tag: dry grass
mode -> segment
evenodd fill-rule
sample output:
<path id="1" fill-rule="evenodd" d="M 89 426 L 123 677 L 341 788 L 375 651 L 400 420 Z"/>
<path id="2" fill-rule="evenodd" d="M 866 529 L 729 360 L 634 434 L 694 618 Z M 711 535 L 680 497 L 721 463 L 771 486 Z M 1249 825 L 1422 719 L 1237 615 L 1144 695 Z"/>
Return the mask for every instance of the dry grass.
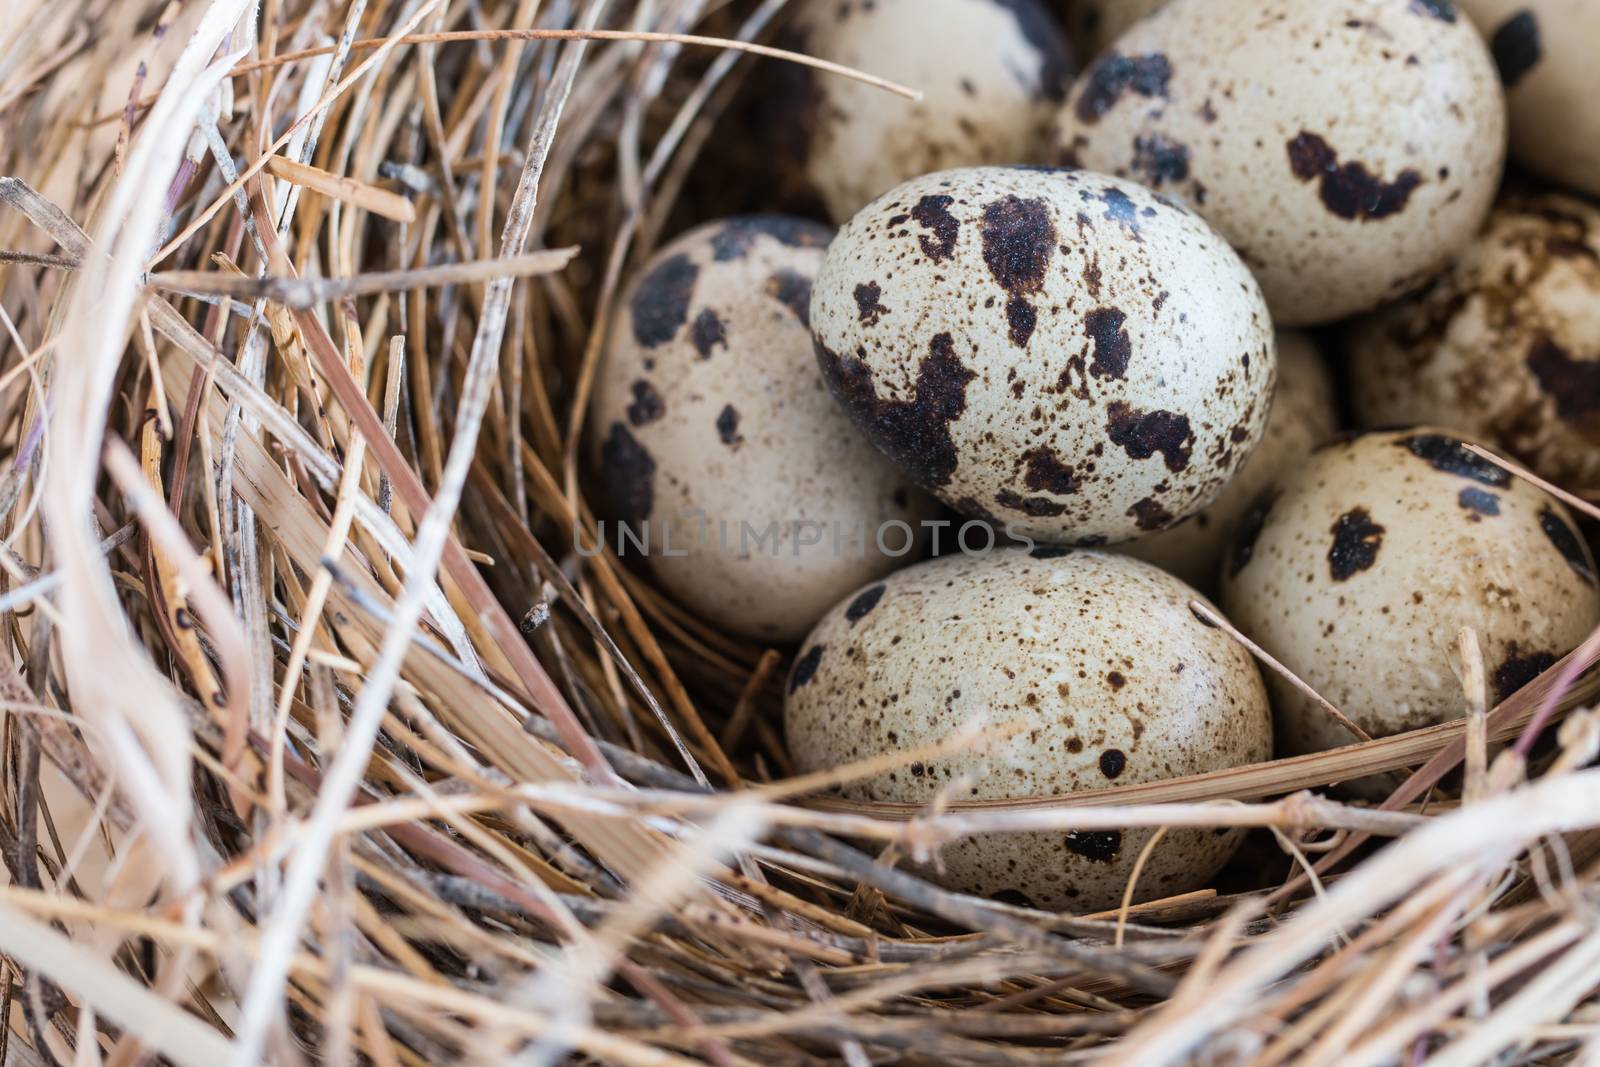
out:
<path id="1" fill-rule="evenodd" d="M 1600 1062 L 1600 929 L 1592 906 L 1600 865 L 1600 719 L 1590 712 L 1595 639 L 1497 709 L 1487 709 L 1475 638 L 1461 635 L 1462 719 L 1439 727 L 1219 774 L 1058 798 L 913 809 L 826 800 L 817 790 L 882 764 L 795 780 L 777 735 L 780 655 L 705 628 L 608 557 L 577 559 L 571 530 L 592 521 L 575 453 L 605 317 L 624 272 L 687 217 L 678 192 L 750 65 L 795 61 L 761 46 L 783 0 L 11 0 L 0 44 L 0 195 L 0 602 L 5 886 L 0 893 L 0 1063 L 356 1063 L 922 1063 L 1311 1064 Z M 1251 826 L 1283 855 L 1237 885 L 1089 916 L 1055 915 L 947 892 L 877 856 L 924 858 L 964 833 L 1129 826 Z M 1353 806 L 1307 790 L 1385 772 L 1398 784 L 1381 808 Z M 1555 718 L 1561 745 L 1529 781 L 1531 742 Z"/>

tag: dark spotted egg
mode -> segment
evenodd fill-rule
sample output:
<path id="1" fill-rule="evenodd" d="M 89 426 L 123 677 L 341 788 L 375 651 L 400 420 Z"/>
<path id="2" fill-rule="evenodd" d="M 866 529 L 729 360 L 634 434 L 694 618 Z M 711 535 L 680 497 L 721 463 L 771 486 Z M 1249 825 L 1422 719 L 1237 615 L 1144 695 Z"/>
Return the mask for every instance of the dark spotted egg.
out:
<path id="1" fill-rule="evenodd" d="M 776 145 L 782 167 L 801 175 L 835 220 L 843 221 L 873 198 L 901 181 L 932 170 L 984 163 L 1036 162 L 1048 154 L 1051 124 L 1074 70 L 1060 33 L 1040 0 L 794 0 L 795 15 L 778 41 L 789 48 L 874 74 L 920 90 L 924 98 L 913 102 L 860 82 L 787 63 L 762 68 L 770 80 L 763 94 L 765 133 Z"/>
<path id="2" fill-rule="evenodd" d="M 1285 471 L 1303 462 L 1313 449 L 1333 435 L 1338 424 L 1338 408 L 1331 376 L 1309 335 L 1299 331 L 1277 331 L 1278 384 L 1262 441 L 1214 503 L 1176 527 L 1129 542 L 1119 548 L 1132 556 L 1157 565 L 1209 594 L 1214 591 L 1231 535 L 1260 492 Z"/>
<path id="3" fill-rule="evenodd" d="M 1600 487 L 1600 210 L 1573 197 L 1511 195 L 1498 205 L 1484 230 L 1461 257 L 1426 289 L 1361 321 L 1347 336 L 1351 390 L 1357 414 L 1368 425 L 1394 425 L 1417 420 L 1443 424 L 1477 435 L 1519 456 L 1547 478 L 1576 487 Z"/>
<path id="4" fill-rule="evenodd" d="M 1420 428 L 1370 433 L 1326 445 L 1261 496 L 1239 530 L 1224 569 L 1222 604 L 1236 625 L 1373 736 L 1395 734 L 1462 716 L 1466 703 L 1458 673 L 1457 635 L 1465 626 L 1474 629 L 1484 658 L 1491 703 L 1502 701 L 1580 643 L 1600 621 L 1594 560 L 1562 504 L 1465 449 L 1461 438 L 1446 430 Z M 1353 738 L 1312 701 L 1278 677 L 1270 676 L 1280 747 L 1293 754 L 1352 744 Z"/>
<path id="5" fill-rule="evenodd" d="M 818 357 L 830 389 L 868 437 L 919 483 L 965 514 L 988 518 L 1038 540 L 1083 543 L 1121 541 L 1170 526 L 1213 500 L 1255 446 L 1266 422 L 1275 369 L 1273 334 L 1265 304 L 1246 267 L 1198 216 L 1131 182 L 1081 171 L 990 167 L 938 172 L 904 183 L 865 208 L 840 231 L 819 274 L 811 308 Z"/>
<path id="6" fill-rule="evenodd" d="M 1279 327 L 1325 323 L 1370 309 L 1425 282 L 1467 244 L 1489 209 L 1502 172 L 1506 135 L 1505 103 L 1487 47 L 1449 0 L 1171 0 L 1120 36 L 1078 79 L 1059 119 L 1058 146 L 1064 161 L 1136 179 L 1192 206 L 1229 240 L 1256 273 Z"/>
<path id="7" fill-rule="evenodd" d="M 817 771 L 934 744 L 974 724 L 1017 724 L 1018 731 L 985 750 L 972 746 L 846 784 L 845 794 L 856 799 L 916 803 L 1052 796 L 1204 773 L 1265 760 L 1271 755 L 1271 717 L 1259 672 L 1242 646 L 1195 618 L 1186 603 L 1199 595 L 1172 576 L 1139 561 L 1103 552 L 1043 547 L 1000 549 L 983 556 L 949 555 L 901 571 L 842 600 L 807 638 L 789 676 L 785 708 L 788 745 L 799 770 Z M 1153 829 L 1004 833 L 968 839 L 942 849 L 942 881 L 961 891 L 1013 901 L 1018 893 L 1042 908 L 1084 912 L 1115 906 Z M 1217 872 L 1239 844 L 1240 834 L 1190 829 L 1170 832 L 1153 850 L 1138 884 L 1136 900 L 1163 897 L 1200 888 Z"/>
<path id="8" fill-rule="evenodd" d="M 702 617 L 731 632 L 764 641 L 795 641 L 843 593 L 916 555 L 923 520 L 938 507 L 863 439 L 828 396 L 813 356 L 807 318 L 813 280 L 832 232 L 816 223 L 780 216 L 750 216 L 712 223 L 683 235 L 652 257 L 625 292 L 612 319 L 589 414 L 591 453 L 613 522 L 602 529 L 611 548 L 648 556 L 648 567 L 663 587 Z"/>
<path id="9" fill-rule="evenodd" d="M 1588 0 L 1459 0 L 1459 5 L 1484 33 L 1509 98 L 1512 159 L 1532 172 L 1594 196 L 1600 196 L 1600 72 L 1596 57 L 1600 49 L 1600 5 Z"/>

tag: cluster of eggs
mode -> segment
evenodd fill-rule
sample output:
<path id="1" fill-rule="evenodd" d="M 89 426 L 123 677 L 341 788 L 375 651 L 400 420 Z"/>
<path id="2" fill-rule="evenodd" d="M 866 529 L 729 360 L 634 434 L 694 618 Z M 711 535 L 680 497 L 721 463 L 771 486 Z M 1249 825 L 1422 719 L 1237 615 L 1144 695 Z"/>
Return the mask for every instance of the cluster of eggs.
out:
<path id="1" fill-rule="evenodd" d="M 776 65 L 763 87 L 779 191 L 800 186 L 838 228 L 779 214 L 717 220 L 678 237 L 639 268 L 611 323 L 590 416 L 592 455 L 613 514 L 632 523 L 656 581 L 700 618 L 757 641 L 798 644 L 786 686 L 785 725 L 795 765 L 807 771 L 934 745 L 974 722 L 1022 724 L 996 742 L 850 782 L 852 798 L 908 802 L 1052 795 L 1188 775 L 1351 743 L 1343 727 L 1190 608 L 1213 592 L 1234 624 L 1374 736 L 1457 718 L 1466 702 L 1454 670 L 1458 631 L 1476 631 L 1496 697 L 1508 697 L 1600 625 L 1600 590 L 1591 551 L 1561 503 L 1469 450 L 1468 442 L 1503 448 L 1568 486 L 1600 481 L 1600 214 L 1579 196 L 1600 193 L 1600 131 L 1587 93 L 1599 87 L 1600 6 L 1548 0 L 1070 0 L 1053 14 L 1042 0 L 797 0 L 782 43 L 923 89 L 915 104 L 842 78 Z M 1081 910 L 1114 904 L 1138 861 L 1140 897 L 1185 892 L 1213 877 L 1237 846 L 1236 833 L 1131 831 L 997 834 L 947 848 L 937 876 L 965 891 Z M 1367 431 L 1338 436 L 1340 400 L 1310 328 L 1339 323 L 1350 412 Z M 1090 62 L 1075 76 L 1061 26 Z M 1528 177 L 1504 182 L 1507 150 Z"/>

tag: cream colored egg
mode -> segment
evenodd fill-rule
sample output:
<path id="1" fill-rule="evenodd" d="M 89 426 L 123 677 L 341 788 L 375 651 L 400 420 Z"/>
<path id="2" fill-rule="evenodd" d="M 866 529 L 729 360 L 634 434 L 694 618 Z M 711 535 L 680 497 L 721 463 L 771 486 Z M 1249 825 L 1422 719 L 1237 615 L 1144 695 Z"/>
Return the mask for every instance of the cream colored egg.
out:
<path id="1" fill-rule="evenodd" d="M 1369 733 L 1379 737 L 1462 717 L 1467 702 L 1458 675 L 1457 635 L 1467 626 L 1475 632 L 1484 659 L 1492 702 L 1504 699 L 1575 647 L 1600 621 L 1594 562 L 1565 509 L 1546 494 L 1471 453 L 1448 431 L 1424 428 L 1362 435 L 1325 446 L 1266 493 L 1241 528 L 1224 569 L 1223 605 L 1233 623 Z M 1293 754 L 1352 744 L 1353 738 L 1311 700 L 1276 676 L 1270 679 L 1280 748 Z"/>
<path id="2" fill-rule="evenodd" d="M 1132 182 L 1079 171 L 988 167 L 934 173 L 906 182 L 862 210 L 840 231 L 817 278 L 811 321 L 825 379 L 865 435 L 923 485 L 965 514 L 992 519 L 1039 540 L 1082 543 L 1118 541 L 1170 526 L 1213 500 L 1254 447 L 1265 425 L 1275 373 L 1273 333 L 1258 287 L 1240 260 L 1197 216 Z"/>
<path id="3" fill-rule="evenodd" d="M 1040 162 L 1048 152 L 1051 122 L 1073 70 L 1060 33 L 1039 0 L 795 0 L 796 15 L 779 42 L 785 46 L 916 88 L 925 95 L 918 103 L 894 96 L 875 86 L 785 63 L 766 68 L 765 120 L 781 151 L 780 169 L 801 173 L 834 218 L 842 222 L 873 198 L 903 180 L 937 169 L 977 164 Z"/>
<path id="4" fill-rule="evenodd" d="M 1333 435 L 1339 420 L 1332 379 L 1311 338 L 1297 330 L 1277 332 L 1278 384 L 1262 441 L 1214 503 L 1190 519 L 1173 528 L 1126 543 L 1120 549 L 1133 557 L 1155 564 L 1207 593 L 1216 587 L 1221 563 L 1233 530 L 1259 494 L 1283 472 L 1304 461 L 1314 448 Z"/>
<path id="5" fill-rule="evenodd" d="M 1085 60 L 1093 58 L 1131 25 L 1161 5 L 1166 0 L 1064 0 L 1065 20 L 1069 39 L 1077 55 Z"/>
<path id="6" fill-rule="evenodd" d="M 1194 207 L 1229 241 L 1256 273 L 1279 327 L 1325 323 L 1370 309 L 1426 281 L 1468 243 L 1488 211 L 1501 175 L 1506 139 L 1505 102 L 1487 48 L 1472 26 L 1445 0 L 1171 0 L 1121 37 L 1079 77 L 1061 114 L 1057 143 L 1065 161 L 1140 180 Z"/>
<path id="7" fill-rule="evenodd" d="M 751 216 L 712 223 L 682 236 L 655 255 L 622 297 L 608 335 L 589 416 L 592 454 L 609 509 L 646 547 L 649 568 L 659 583 L 691 611 L 729 631 L 763 641 L 795 641 L 843 593 L 915 557 L 936 506 L 861 437 L 829 397 L 816 366 L 806 322 L 810 291 L 831 232 L 813 223 L 779 216 Z M 639 553 L 620 523 L 606 527 L 608 545 Z"/>
<path id="8" fill-rule="evenodd" d="M 1509 196 L 1497 207 L 1484 231 L 1448 271 L 1426 289 L 1361 321 L 1348 336 L 1351 393 L 1358 417 L 1370 426 L 1425 421 L 1453 427 L 1507 449 L 1559 484 L 1600 487 L 1600 209 L 1566 196 Z"/>
<path id="9" fill-rule="evenodd" d="M 1600 196 L 1600 93 L 1600 5 L 1590 0 L 1458 0 L 1460 6 L 1484 32 L 1506 89 L 1510 111 L 1510 138 L 1512 158 L 1528 170 L 1592 195 Z"/>
<path id="10" fill-rule="evenodd" d="M 1001 549 L 983 556 L 949 555 L 902 571 L 849 597 L 828 613 L 808 637 L 789 677 L 785 713 L 789 749 L 800 771 L 818 771 L 939 742 L 972 723 L 1022 723 L 1023 730 L 982 752 L 969 749 L 850 783 L 844 793 L 857 799 L 925 804 L 942 795 L 953 801 L 1057 795 L 1203 773 L 1265 760 L 1271 752 L 1271 726 L 1265 691 L 1251 657 L 1220 631 L 1200 623 L 1186 605 L 1198 594 L 1173 577 L 1136 560 L 1102 552 L 1039 547 Z M 942 881 L 963 892 L 1011 899 L 1019 893 L 1040 907 L 1084 912 L 1115 906 L 1153 829 L 1007 833 L 963 840 L 942 850 Z M 1198 889 L 1218 871 L 1240 841 L 1239 833 L 1191 829 L 1172 831 L 1154 848 L 1138 884 L 1136 899 L 1150 899 Z"/>

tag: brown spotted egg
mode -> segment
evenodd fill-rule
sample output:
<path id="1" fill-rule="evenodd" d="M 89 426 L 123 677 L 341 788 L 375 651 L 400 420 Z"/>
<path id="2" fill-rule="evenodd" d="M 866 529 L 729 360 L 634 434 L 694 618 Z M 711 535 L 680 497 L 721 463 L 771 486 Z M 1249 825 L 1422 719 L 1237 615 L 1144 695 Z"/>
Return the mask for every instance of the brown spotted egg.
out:
<path id="1" fill-rule="evenodd" d="M 1132 24 L 1161 5 L 1166 0 L 1065 0 L 1065 20 L 1069 38 L 1077 55 L 1085 59 L 1093 58 Z"/>
<path id="2" fill-rule="evenodd" d="M 647 545 L 648 567 L 663 587 L 700 616 L 732 632 L 767 641 L 796 641 L 840 595 L 911 558 L 921 540 L 921 522 L 938 508 L 863 439 L 830 399 L 812 355 L 807 319 L 812 283 L 831 233 L 815 223 L 779 216 L 752 216 L 711 223 L 682 236 L 655 254 L 623 296 L 609 331 L 590 411 L 591 451 L 612 512 Z M 620 534 L 605 540 L 626 553 L 635 544 Z"/>
<path id="3" fill-rule="evenodd" d="M 1543 492 L 1473 454 L 1449 431 L 1422 428 L 1365 434 L 1326 445 L 1262 496 L 1240 530 L 1224 570 L 1223 605 L 1233 623 L 1369 733 L 1379 737 L 1462 717 L 1467 703 L 1458 676 L 1457 635 L 1464 626 L 1474 629 L 1483 655 L 1492 701 L 1503 700 L 1574 648 L 1600 621 L 1594 561 L 1564 507 Z M 1353 737 L 1307 697 L 1275 675 L 1270 678 L 1280 747 L 1293 754 L 1352 744 Z"/>
<path id="4" fill-rule="evenodd" d="M 984 163 L 1036 162 L 1048 153 L 1051 121 L 1073 72 L 1061 35 L 1039 0 L 795 0 L 796 15 L 778 42 L 789 48 L 883 77 L 922 91 L 922 101 L 913 102 L 860 82 L 790 64 L 771 65 L 762 119 L 777 142 L 785 171 L 800 172 L 835 220 L 846 220 L 865 203 L 901 181 L 936 169 Z"/>
<path id="5" fill-rule="evenodd" d="M 1363 320 L 1348 334 L 1350 378 L 1356 414 L 1368 425 L 1395 425 L 1418 420 L 1447 425 L 1485 439 L 1521 457 L 1548 479 L 1572 485 L 1600 486 L 1600 210 L 1572 197 L 1513 195 L 1503 200 L 1478 238 L 1456 262 L 1428 288 Z"/>
<path id="6" fill-rule="evenodd" d="M 1600 5 L 1590 0 L 1459 0 L 1459 4 L 1486 36 L 1506 90 L 1510 112 L 1511 157 L 1528 170 L 1591 195 L 1600 196 L 1600 107 L 1600 67 L 1595 60 L 1600 47 Z"/>
<path id="7" fill-rule="evenodd" d="M 1506 133 L 1505 102 L 1484 42 L 1448 0 L 1172 0 L 1129 29 L 1080 76 L 1060 116 L 1058 145 L 1065 161 L 1140 180 L 1194 207 L 1229 241 L 1256 273 L 1279 327 L 1325 323 L 1373 308 L 1427 280 L 1467 244 L 1489 210 L 1502 170 Z"/>
<path id="8" fill-rule="evenodd" d="M 1268 759 L 1272 728 L 1265 690 L 1249 654 L 1220 631 L 1199 622 L 1186 605 L 1197 594 L 1172 576 L 1122 555 L 1043 546 L 1001 549 L 984 555 L 950 555 L 906 569 L 847 598 L 826 615 L 806 640 L 789 677 L 785 709 L 788 746 L 799 770 L 816 771 L 937 743 L 973 723 L 1020 724 L 1021 730 L 988 746 L 905 766 L 843 787 L 854 799 L 914 803 L 1050 796 L 1209 772 Z M 1018 893 L 1042 908 L 1090 911 L 1115 906 L 1153 829 L 1002 833 L 964 840 L 941 850 L 943 882 L 961 891 L 1013 900 Z M 1215 875 L 1240 842 L 1238 832 L 1189 829 L 1170 832 L 1154 849 L 1137 885 L 1138 900 L 1196 890 Z"/>
<path id="9" fill-rule="evenodd" d="M 1269 316 L 1253 278 L 1224 242 L 1194 214 L 1131 182 L 1081 171 L 989 167 L 940 172 L 905 182 L 861 211 L 839 233 L 817 278 L 811 318 L 819 359 L 831 390 L 868 438 L 925 487 L 965 514 L 988 518 L 1040 541 L 1087 543 L 1119 541 L 1168 527 L 1209 503 L 1242 464 L 1264 429 L 1274 380 L 1274 345 Z"/>
<path id="10" fill-rule="evenodd" d="M 1331 377 L 1311 338 L 1299 331 L 1277 331 L 1278 385 L 1262 441 L 1213 504 L 1174 528 L 1129 542 L 1120 548 L 1127 554 L 1157 565 L 1203 591 L 1214 591 L 1225 552 L 1234 528 L 1261 491 L 1286 470 L 1304 461 L 1314 448 L 1333 435 L 1338 425 L 1338 410 Z"/>

